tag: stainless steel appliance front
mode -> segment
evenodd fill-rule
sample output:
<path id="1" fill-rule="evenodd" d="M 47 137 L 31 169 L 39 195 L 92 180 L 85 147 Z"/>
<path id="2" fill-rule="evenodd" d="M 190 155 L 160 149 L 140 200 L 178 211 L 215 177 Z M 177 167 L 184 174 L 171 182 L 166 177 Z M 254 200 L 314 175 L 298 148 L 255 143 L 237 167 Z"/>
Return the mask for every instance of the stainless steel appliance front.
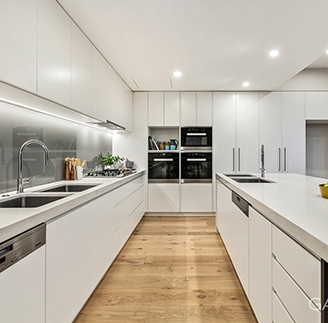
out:
<path id="1" fill-rule="evenodd" d="M 162 182 L 179 183 L 179 152 L 166 153 L 148 153 L 148 183 L 158 183 Z"/>
<path id="2" fill-rule="evenodd" d="M 181 152 L 181 183 L 212 183 L 212 152 Z"/>

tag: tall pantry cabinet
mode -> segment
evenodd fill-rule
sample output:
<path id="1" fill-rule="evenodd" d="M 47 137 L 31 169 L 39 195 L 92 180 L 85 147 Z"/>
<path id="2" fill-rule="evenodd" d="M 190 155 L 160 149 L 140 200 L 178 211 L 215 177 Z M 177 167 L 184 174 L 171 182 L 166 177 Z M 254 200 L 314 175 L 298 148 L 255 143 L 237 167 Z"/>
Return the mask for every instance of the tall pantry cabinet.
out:
<path id="1" fill-rule="evenodd" d="M 245 172 L 258 172 L 259 167 L 258 158 L 259 154 L 258 133 L 258 92 L 216 92 L 213 96 L 213 115 L 214 161 L 214 172 L 221 172 L 234 173 Z"/>

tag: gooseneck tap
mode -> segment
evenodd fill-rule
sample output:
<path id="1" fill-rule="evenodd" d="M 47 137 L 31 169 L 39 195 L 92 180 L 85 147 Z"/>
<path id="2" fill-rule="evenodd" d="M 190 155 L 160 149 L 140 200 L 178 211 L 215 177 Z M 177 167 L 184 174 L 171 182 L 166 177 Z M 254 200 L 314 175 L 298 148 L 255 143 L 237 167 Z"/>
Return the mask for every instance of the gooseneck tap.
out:
<path id="1" fill-rule="evenodd" d="M 264 146 L 262 143 L 261 148 L 261 167 L 260 169 L 261 173 L 261 177 L 265 177 L 265 174 L 266 170 L 264 164 Z"/>
<path id="2" fill-rule="evenodd" d="M 49 162 L 49 151 L 47 147 L 42 141 L 36 139 L 32 139 L 23 143 L 19 150 L 18 157 L 18 169 L 17 188 L 17 193 L 23 193 L 24 189 L 24 184 L 25 182 L 22 175 L 23 171 L 23 151 L 28 145 L 35 144 L 40 145 L 43 149 L 45 153 L 45 164 L 46 166 Z"/>

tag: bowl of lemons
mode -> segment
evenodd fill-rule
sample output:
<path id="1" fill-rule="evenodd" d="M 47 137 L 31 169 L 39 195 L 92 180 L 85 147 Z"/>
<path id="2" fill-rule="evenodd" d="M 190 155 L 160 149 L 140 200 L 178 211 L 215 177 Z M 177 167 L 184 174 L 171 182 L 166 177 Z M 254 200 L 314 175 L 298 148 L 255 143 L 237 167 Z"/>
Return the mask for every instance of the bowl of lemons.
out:
<path id="1" fill-rule="evenodd" d="M 319 184 L 320 192 L 321 192 L 321 196 L 325 198 L 328 198 L 328 183 L 324 184 Z"/>

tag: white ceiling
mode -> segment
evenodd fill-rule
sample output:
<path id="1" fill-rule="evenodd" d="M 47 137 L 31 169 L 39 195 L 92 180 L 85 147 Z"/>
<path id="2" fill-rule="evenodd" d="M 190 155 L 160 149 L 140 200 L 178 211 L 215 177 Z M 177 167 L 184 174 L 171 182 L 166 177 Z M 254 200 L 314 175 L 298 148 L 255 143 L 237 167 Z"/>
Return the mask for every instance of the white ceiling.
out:
<path id="1" fill-rule="evenodd" d="M 328 0 L 322 0 L 102 0 L 57 0 L 80 27 L 133 91 L 168 90 L 245 90 L 242 86 L 243 81 L 249 81 L 250 85 L 247 90 L 274 90 L 322 56 L 328 48 Z M 278 49 L 281 54 L 275 58 L 268 57 L 268 52 L 273 49 Z M 172 78 L 172 73 L 179 68 L 184 75 L 178 79 Z M 328 67 L 327 59 L 323 58 L 324 64 L 311 67 Z"/>

